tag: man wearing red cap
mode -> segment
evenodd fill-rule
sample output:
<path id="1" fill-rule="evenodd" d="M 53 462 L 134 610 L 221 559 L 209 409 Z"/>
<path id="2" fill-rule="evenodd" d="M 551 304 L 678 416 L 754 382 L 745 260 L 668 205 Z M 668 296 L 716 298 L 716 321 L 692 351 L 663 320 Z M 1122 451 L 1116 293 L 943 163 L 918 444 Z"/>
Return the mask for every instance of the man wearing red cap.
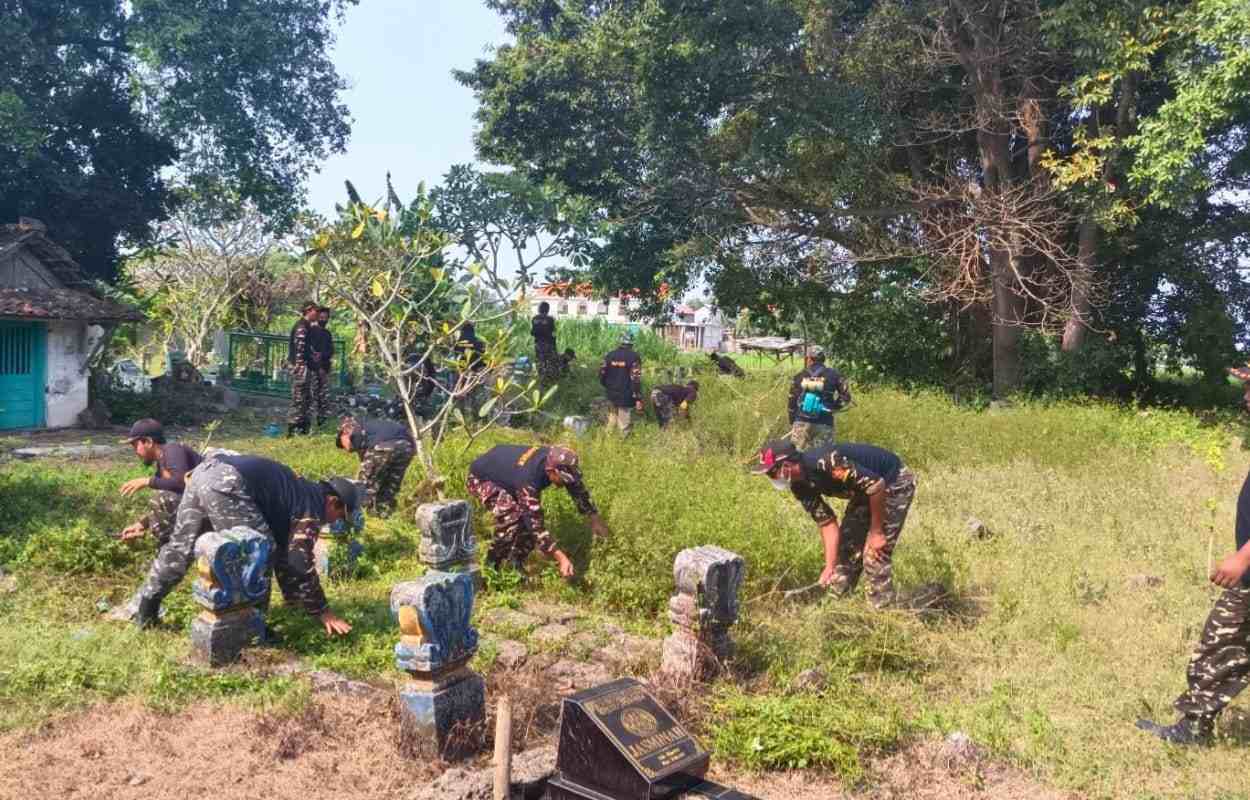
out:
<path id="1" fill-rule="evenodd" d="M 1250 474 L 1239 492 L 1235 522 L 1236 550 L 1222 559 L 1209 576 L 1210 581 L 1224 590 L 1209 614 L 1200 639 L 1193 652 L 1187 671 L 1187 689 L 1173 703 L 1181 718 L 1171 725 L 1161 725 L 1149 719 L 1138 719 L 1137 727 L 1175 745 L 1209 744 L 1213 736 L 1215 720 L 1224 709 L 1250 682 Z M 1250 410 L 1250 364 L 1229 369 L 1229 373 L 1243 384 L 1243 406 Z"/>
<path id="2" fill-rule="evenodd" d="M 562 486 L 571 496 L 578 511 L 587 517 L 592 531 L 597 536 L 606 536 L 608 531 L 591 499 L 580 472 L 576 453 L 568 448 L 553 446 L 498 445 L 478 458 L 470 466 L 467 486 L 470 494 L 493 514 L 495 525 L 495 534 L 487 559 L 497 570 L 506 559 L 522 572 L 526 560 L 535 547 L 556 561 L 562 576 L 568 579 L 574 575 L 574 566 L 546 528 L 540 495 L 550 485 Z"/>
<path id="3" fill-rule="evenodd" d="M 776 440 L 767 443 L 759 453 L 759 461 L 753 472 L 767 475 L 778 490 L 790 490 L 819 526 L 825 550 L 825 566 L 818 583 L 843 596 L 853 590 L 862 572 L 868 575 L 868 600 L 877 609 L 892 603 L 895 595 L 892 579 L 892 555 L 915 494 L 916 478 L 895 453 L 871 445 L 846 443 L 828 445 L 801 452 L 790 441 Z M 828 496 L 850 498 L 841 524 L 824 498 Z"/>

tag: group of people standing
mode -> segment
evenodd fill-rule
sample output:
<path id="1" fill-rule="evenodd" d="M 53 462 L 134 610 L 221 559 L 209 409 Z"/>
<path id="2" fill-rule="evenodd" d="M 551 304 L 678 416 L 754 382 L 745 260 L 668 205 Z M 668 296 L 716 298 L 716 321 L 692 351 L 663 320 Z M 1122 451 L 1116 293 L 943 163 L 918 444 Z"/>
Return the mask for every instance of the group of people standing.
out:
<path id="1" fill-rule="evenodd" d="M 287 436 L 297 433 L 308 435 L 314 415 L 317 428 L 329 417 L 329 384 L 334 354 L 334 341 L 328 327 L 331 311 L 328 307 L 309 302 L 301 308 L 301 315 L 290 332 L 287 360 L 292 394 L 292 400 L 288 418 Z"/>

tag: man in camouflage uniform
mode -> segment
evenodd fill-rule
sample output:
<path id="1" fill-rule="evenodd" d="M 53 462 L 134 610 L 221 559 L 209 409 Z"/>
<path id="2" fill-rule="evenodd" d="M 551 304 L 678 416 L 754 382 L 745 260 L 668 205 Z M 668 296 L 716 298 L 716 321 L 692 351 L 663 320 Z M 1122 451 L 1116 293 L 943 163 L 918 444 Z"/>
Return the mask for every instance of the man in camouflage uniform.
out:
<path id="1" fill-rule="evenodd" d="M 790 441 L 776 440 L 765 444 L 753 473 L 766 474 L 780 491 L 789 489 L 819 526 L 825 550 L 825 566 L 818 582 L 842 597 L 853 591 L 862 573 L 868 573 L 868 600 L 876 609 L 892 604 L 895 598 L 892 576 L 892 556 L 915 494 L 916 478 L 895 453 L 866 444 L 833 444 L 801 452 Z M 841 525 L 824 496 L 850 497 Z"/>
<path id="2" fill-rule="evenodd" d="M 289 370 L 292 396 L 288 419 L 288 438 L 297 432 L 308 434 L 310 427 L 310 372 L 316 367 L 309 340 L 310 330 L 318 315 L 318 306 L 314 303 L 306 303 L 302 308 L 302 316 L 294 325 L 290 334 L 287 361 Z"/>
<path id="3" fill-rule="evenodd" d="M 568 579 L 575 574 L 572 563 L 547 530 L 540 497 L 542 490 L 552 485 L 564 487 L 571 497 L 578 511 L 586 517 L 595 536 L 607 536 L 608 531 L 591 499 L 578 466 L 578 457 L 572 450 L 562 447 L 499 445 L 478 458 L 470 466 L 467 487 L 470 494 L 492 513 L 495 526 L 494 538 L 488 553 L 488 560 L 496 570 L 507 560 L 519 571 L 524 572 L 524 564 L 535 547 L 556 561 L 562 576 Z"/>
<path id="4" fill-rule="evenodd" d="M 789 437 L 799 450 L 834 443 L 835 428 L 834 413 L 849 404 L 851 398 L 848 386 L 838 371 L 826 366 L 824 352 L 815 351 L 806 356 L 804 369 L 793 378 L 788 405 L 789 419 L 792 425 Z"/>
<path id="5" fill-rule="evenodd" d="M 194 542 L 205 532 L 244 525 L 272 539 L 271 565 L 287 604 L 297 603 L 320 621 L 328 635 L 346 635 L 352 626 L 329 609 L 315 566 L 314 548 L 321 526 L 328 523 L 333 531 L 363 525 L 355 484 L 339 477 L 326 482 L 303 481 L 283 464 L 255 456 L 216 454 L 190 473 L 171 537 L 161 548 L 140 591 L 136 624 L 144 628 L 157 622 L 162 600 L 186 574 L 194 559 Z"/>
<path id="6" fill-rule="evenodd" d="M 539 377 L 544 386 L 549 386 L 557 382 L 561 374 L 561 361 L 556 351 L 555 320 L 549 315 L 550 305 L 544 301 L 539 304 L 537 315 L 532 318 L 531 326 Z"/>
<path id="7" fill-rule="evenodd" d="M 691 406 L 697 399 L 699 385 L 697 381 L 691 379 L 686 385 L 666 384 L 658 386 L 652 391 L 651 396 L 652 403 L 655 409 L 657 420 L 660 428 L 665 428 L 676 414 L 680 414 L 689 420 Z"/>
<path id="8" fill-rule="evenodd" d="M 397 499 L 406 471 L 414 456 L 415 449 L 411 434 L 406 425 L 388 420 L 359 420 L 349 417 L 342 421 L 336 440 L 337 447 L 357 454 L 361 461 L 357 481 L 365 483 L 366 491 L 364 507 L 385 517 L 395 510 Z"/>
<path id="9" fill-rule="evenodd" d="M 1171 725 L 1161 725 L 1149 719 L 1139 719 L 1136 726 L 1167 742 L 1180 745 L 1207 744 L 1212 740 L 1216 718 L 1250 682 L 1250 474 L 1239 492 L 1235 524 L 1235 541 L 1237 549 L 1217 564 L 1208 579 L 1224 590 L 1207 617 L 1201 637 L 1192 654 L 1187 671 L 1187 689 L 1173 703 L 1181 718 Z M 1250 365 L 1229 369 L 1230 374 L 1243 382 L 1243 405 L 1250 410 Z"/>
<path id="10" fill-rule="evenodd" d="M 610 402 L 608 427 L 618 427 L 626 436 L 631 429 L 633 411 L 642 412 L 642 360 L 633 349 L 633 335 L 627 331 L 622 337 L 618 348 L 606 355 L 599 374 L 601 384 L 604 388 L 606 399 Z"/>
<path id="11" fill-rule="evenodd" d="M 720 374 L 727 375 L 740 378 L 745 377 L 745 372 L 730 357 L 720 355 L 714 352 L 708 352 L 709 357 Z"/>
<path id="12" fill-rule="evenodd" d="M 328 307 L 320 306 L 315 324 L 310 327 L 307 334 L 309 350 L 313 358 L 309 373 L 309 390 L 311 397 L 311 403 L 317 426 L 321 426 L 329 416 L 329 377 L 333 366 L 334 348 L 333 337 L 328 328 L 330 311 Z"/>
<path id="13" fill-rule="evenodd" d="M 167 443 L 161 422 L 153 419 L 142 419 L 132 425 L 128 437 L 122 441 L 129 444 L 144 464 L 155 467 L 155 473 L 150 477 L 132 479 L 121 486 L 120 493 L 128 497 L 146 489 L 152 489 L 148 512 L 117 535 L 121 541 L 135 540 L 149 533 L 155 538 L 159 547 L 165 545 L 173 531 L 176 514 L 184 492 L 186 474 L 202 462 L 201 456 L 194 449 L 178 443 Z M 139 599 L 137 592 L 129 601 L 110 612 L 109 619 L 131 621 L 137 612 Z"/>

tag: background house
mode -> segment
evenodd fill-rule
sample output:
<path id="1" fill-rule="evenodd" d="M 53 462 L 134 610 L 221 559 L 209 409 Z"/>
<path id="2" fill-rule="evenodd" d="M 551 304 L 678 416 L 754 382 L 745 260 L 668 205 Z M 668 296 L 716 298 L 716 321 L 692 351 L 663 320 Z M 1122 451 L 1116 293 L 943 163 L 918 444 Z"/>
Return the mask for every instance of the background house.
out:
<path id="1" fill-rule="evenodd" d="M 535 287 L 534 293 L 528 297 L 532 314 L 537 314 L 540 303 L 547 301 L 550 305 L 550 315 L 557 319 L 599 319 L 610 324 L 628 324 L 636 321 L 629 318 L 630 310 L 638 308 L 639 302 L 636 298 L 621 297 L 595 298 L 590 284 L 551 283 Z"/>
<path id="2" fill-rule="evenodd" d="M 680 304 L 674 311 L 673 318 L 662 326 L 659 331 L 665 340 L 686 351 L 725 351 L 727 323 L 718 310 L 710 306 L 705 306 L 695 309 Z"/>
<path id="3" fill-rule="evenodd" d="M 88 407 L 89 364 L 117 323 L 143 319 L 139 311 L 96 295 L 81 269 L 66 250 L 49 239 L 43 223 L 23 218 L 17 225 L 0 225 L 0 429 L 71 426 L 77 423 L 79 414 Z"/>

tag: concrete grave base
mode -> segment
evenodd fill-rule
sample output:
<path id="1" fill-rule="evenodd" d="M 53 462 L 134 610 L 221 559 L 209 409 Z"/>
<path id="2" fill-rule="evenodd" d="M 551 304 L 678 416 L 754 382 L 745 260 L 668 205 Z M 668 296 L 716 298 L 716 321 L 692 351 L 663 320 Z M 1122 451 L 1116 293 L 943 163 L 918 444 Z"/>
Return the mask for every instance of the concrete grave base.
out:
<path id="1" fill-rule="evenodd" d="M 464 667 L 433 680 L 417 680 L 409 683 L 400 690 L 401 744 L 405 754 L 413 757 L 455 759 L 472 753 L 481 739 L 485 715 L 485 694 L 483 678 Z"/>
<path id="2" fill-rule="evenodd" d="M 253 607 L 243 607 L 220 612 L 204 610 L 196 617 L 191 626 L 192 653 L 194 658 L 211 666 L 222 666 L 236 661 L 244 648 L 264 637 L 264 621 L 260 611 Z"/>

